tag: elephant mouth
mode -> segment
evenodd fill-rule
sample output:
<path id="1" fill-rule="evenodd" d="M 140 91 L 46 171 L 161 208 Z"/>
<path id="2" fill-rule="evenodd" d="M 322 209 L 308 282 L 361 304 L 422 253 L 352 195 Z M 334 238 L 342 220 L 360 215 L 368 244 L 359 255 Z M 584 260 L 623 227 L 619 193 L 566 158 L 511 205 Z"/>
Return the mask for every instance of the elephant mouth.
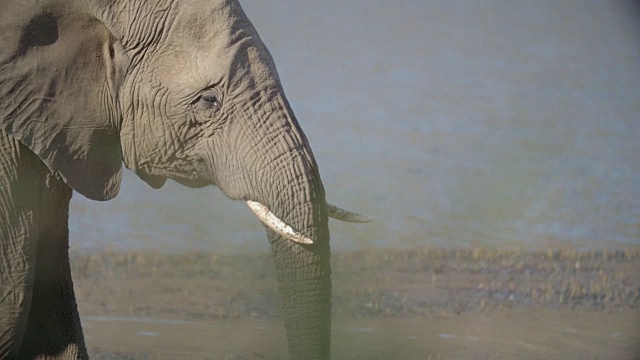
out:
<path id="1" fill-rule="evenodd" d="M 180 183 L 180 184 L 190 188 L 200 188 L 205 187 L 211 185 L 211 182 L 203 179 L 176 179 L 176 182 Z"/>
<path id="2" fill-rule="evenodd" d="M 289 225 L 275 215 L 264 205 L 258 202 L 247 200 L 246 202 L 249 207 L 263 224 L 273 231 L 281 236 L 299 244 L 310 245 L 315 242 L 298 230 Z M 343 209 L 331 204 L 327 204 L 327 208 L 329 217 L 342 221 L 356 223 L 365 223 L 371 221 L 373 218 Z"/>

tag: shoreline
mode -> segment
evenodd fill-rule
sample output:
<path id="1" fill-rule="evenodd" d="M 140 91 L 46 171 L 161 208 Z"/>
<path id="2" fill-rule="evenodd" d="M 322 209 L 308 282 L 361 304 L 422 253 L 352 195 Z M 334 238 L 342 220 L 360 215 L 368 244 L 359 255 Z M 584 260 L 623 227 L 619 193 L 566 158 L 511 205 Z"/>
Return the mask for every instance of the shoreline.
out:
<path id="1" fill-rule="evenodd" d="M 471 311 L 510 306 L 579 307 L 594 310 L 604 310 L 624 307 L 635 308 L 640 306 L 640 247 L 626 250 L 580 252 L 573 250 L 555 250 L 528 252 L 485 249 L 425 249 L 414 251 L 386 251 L 374 250 L 333 252 L 332 260 L 334 311 L 362 316 L 423 315 L 434 309 L 451 308 L 457 311 Z M 156 281 L 202 278 L 206 282 L 214 282 L 219 291 L 241 291 L 243 283 L 250 287 L 258 286 L 271 303 L 278 301 L 271 255 L 266 253 L 227 255 L 199 252 L 183 254 L 163 254 L 155 251 L 103 252 L 71 255 L 73 280 L 80 285 L 95 279 L 111 281 L 124 278 L 133 280 Z M 275 314 L 267 310 L 254 312 L 251 316 Z M 234 316 L 244 315 L 235 310 Z"/>
<path id="2" fill-rule="evenodd" d="M 335 358 L 365 359 L 486 358 L 594 358 L 637 358 L 640 350 L 640 247 L 616 251 L 578 252 L 571 249 L 527 252 L 484 249 L 428 249 L 411 251 L 337 251 L 332 254 L 333 304 L 333 348 Z M 70 255 L 79 313 L 83 322 L 89 350 L 94 358 L 144 358 L 277 359 L 288 358 L 273 263 L 270 254 L 221 255 L 212 253 L 164 254 L 155 251 L 103 252 Z"/>

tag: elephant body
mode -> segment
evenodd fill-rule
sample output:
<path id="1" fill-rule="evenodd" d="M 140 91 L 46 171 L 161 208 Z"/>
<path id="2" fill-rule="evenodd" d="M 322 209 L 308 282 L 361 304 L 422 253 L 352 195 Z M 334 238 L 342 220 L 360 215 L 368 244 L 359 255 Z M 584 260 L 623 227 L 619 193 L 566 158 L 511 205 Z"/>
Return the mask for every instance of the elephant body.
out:
<path id="1" fill-rule="evenodd" d="M 68 205 L 74 191 L 93 200 L 109 200 L 118 194 L 123 164 L 154 188 L 160 188 L 168 178 L 190 187 L 216 185 L 231 199 L 246 201 L 265 224 L 275 263 L 291 357 L 298 359 L 328 359 L 330 351 L 331 278 L 328 215 L 354 221 L 364 219 L 327 204 L 320 175 L 311 148 L 286 99 L 272 57 L 236 0 L 28 0 L 0 3 L 0 205 L 0 359 L 31 358 L 87 358 L 70 275 L 68 249 Z"/>

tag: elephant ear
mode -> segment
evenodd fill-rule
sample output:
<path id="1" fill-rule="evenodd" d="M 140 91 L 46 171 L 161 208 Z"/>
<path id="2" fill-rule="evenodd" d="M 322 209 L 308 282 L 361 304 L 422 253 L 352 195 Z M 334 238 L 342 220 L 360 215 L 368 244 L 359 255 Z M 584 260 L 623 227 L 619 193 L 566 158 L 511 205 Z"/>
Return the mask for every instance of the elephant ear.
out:
<path id="1" fill-rule="evenodd" d="M 1 20 L 0 33 L 0 126 L 36 153 L 53 172 L 58 172 L 69 186 L 88 198 L 96 200 L 107 200 L 116 196 L 119 190 L 122 173 L 122 159 L 119 135 L 121 116 L 117 94 L 128 63 L 114 38 L 105 26 L 94 18 L 65 10 L 42 12 L 37 15 L 29 14 L 27 10 L 17 11 L 8 22 L 5 15 Z"/>

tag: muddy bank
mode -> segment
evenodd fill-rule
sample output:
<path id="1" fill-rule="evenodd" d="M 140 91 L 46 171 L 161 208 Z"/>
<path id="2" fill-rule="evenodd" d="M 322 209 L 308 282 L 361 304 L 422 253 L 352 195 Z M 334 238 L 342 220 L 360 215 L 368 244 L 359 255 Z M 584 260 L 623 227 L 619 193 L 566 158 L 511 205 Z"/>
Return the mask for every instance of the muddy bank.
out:
<path id="1" fill-rule="evenodd" d="M 424 249 L 413 251 L 390 251 L 374 250 L 333 253 L 334 350 L 337 358 L 437 358 L 469 358 L 464 354 L 485 354 L 487 358 L 508 358 L 517 355 L 523 358 L 539 358 L 561 353 L 568 359 L 592 350 L 606 358 L 635 358 L 640 335 L 640 276 L 640 249 L 633 248 L 619 251 L 597 252 L 578 252 L 571 250 L 553 250 L 541 252 Z M 99 358 L 286 358 L 286 348 L 272 260 L 268 254 L 222 255 L 202 253 L 166 255 L 154 252 L 102 252 L 72 255 L 72 268 L 79 308 L 92 354 Z M 561 345 L 568 341 L 575 347 Z"/>
<path id="2" fill-rule="evenodd" d="M 375 316 L 417 316 L 441 309 L 460 311 L 489 310 L 506 306 L 577 307 L 593 310 L 612 310 L 637 307 L 640 303 L 640 249 L 608 252 L 578 252 L 574 251 L 524 252 L 484 250 L 423 250 L 417 251 L 361 251 L 336 253 L 332 256 L 334 287 L 334 313 L 360 317 Z M 272 260 L 269 254 L 237 255 L 221 255 L 201 253 L 169 255 L 152 252 L 104 252 L 72 256 L 72 268 L 79 298 L 100 293 L 111 287 L 106 296 L 116 298 L 118 302 L 98 301 L 107 311 L 114 307 L 120 308 L 129 300 L 129 311 L 137 313 L 149 310 L 167 312 L 185 312 L 184 316 L 226 318 L 280 316 Z M 132 289 L 148 288 L 159 295 L 143 305 L 128 296 Z M 176 304 L 190 305 L 176 308 Z"/>

